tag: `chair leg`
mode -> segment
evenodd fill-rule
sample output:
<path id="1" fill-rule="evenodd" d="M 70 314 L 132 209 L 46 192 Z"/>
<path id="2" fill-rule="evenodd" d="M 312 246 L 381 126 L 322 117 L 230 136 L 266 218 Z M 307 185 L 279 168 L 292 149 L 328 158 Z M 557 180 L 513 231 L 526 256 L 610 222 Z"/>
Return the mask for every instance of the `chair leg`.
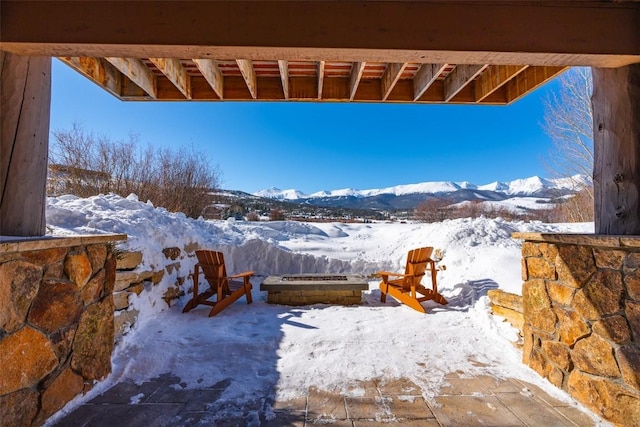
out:
<path id="1" fill-rule="evenodd" d="M 437 281 L 437 270 L 435 267 L 435 263 L 433 263 L 431 267 L 431 277 L 432 283 L 433 297 L 432 299 L 436 302 L 442 305 L 447 305 L 448 301 L 438 292 Z"/>
<path id="2" fill-rule="evenodd" d="M 381 282 L 379 286 L 381 293 L 381 297 L 380 299 L 381 303 L 386 303 L 386 296 L 388 292 L 389 285 L 383 281 L 384 282 Z"/>
<path id="3" fill-rule="evenodd" d="M 199 266 L 197 263 L 194 269 L 193 288 L 193 299 L 189 300 L 183 309 L 183 314 L 191 310 L 196 307 L 199 303 L 199 297 L 198 286 Z"/>
<path id="4" fill-rule="evenodd" d="M 251 283 L 250 283 L 248 278 L 245 277 L 244 283 L 245 297 L 246 295 L 247 304 L 251 304 L 252 302 L 252 297 L 251 293 L 252 287 Z"/>

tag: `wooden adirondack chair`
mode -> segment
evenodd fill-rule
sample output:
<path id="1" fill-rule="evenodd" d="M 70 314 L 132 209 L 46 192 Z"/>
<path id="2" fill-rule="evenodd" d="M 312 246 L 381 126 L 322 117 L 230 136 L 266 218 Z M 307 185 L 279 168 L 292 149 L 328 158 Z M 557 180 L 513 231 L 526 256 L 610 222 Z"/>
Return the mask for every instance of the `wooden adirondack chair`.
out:
<path id="1" fill-rule="evenodd" d="M 221 252 L 206 250 L 199 250 L 195 252 L 199 262 L 195 266 L 193 278 L 194 283 L 193 290 L 193 298 L 184 306 L 183 313 L 186 313 L 200 304 L 208 305 L 213 307 L 208 316 L 210 317 L 214 316 L 240 298 L 245 294 L 248 305 L 252 303 L 251 291 L 252 286 L 249 280 L 254 273 L 250 271 L 245 272 L 231 276 L 227 276 L 223 253 Z M 199 276 L 202 271 L 209 285 L 209 289 L 201 293 L 198 293 L 199 281 Z M 213 296 L 217 296 L 216 301 L 207 301 Z M 231 280 L 233 279 L 243 279 L 241 280 Z"/>
<path id="2" fill-rule="evenodd" d="M 447 300 L 437 291 L 437 281 L 436 277 L 438 269 L 445 270 L 444 266 L 437 268 L 434 261 L 431 257 L 434 250 L 433 247 L 424 247 L 409 251 L 405 270 L 405 274 L 381 271 L 376 274 L 382 278 L 380 285 L 381 295 L 381 302 L 386 302 L 387 293 L 401 302 L 418 311 L 426 313 L 425 309 L 420 303 L 427 300 L 433 300 L 438 303 L 443 305 L 448 304 Z M 432 288 L 429 289 L 422 285 L 421 281 L 427 271 L 428 267 L 431 276 Z M 389 277 L 400 277 L 396 279 L 389 280 Z"/>

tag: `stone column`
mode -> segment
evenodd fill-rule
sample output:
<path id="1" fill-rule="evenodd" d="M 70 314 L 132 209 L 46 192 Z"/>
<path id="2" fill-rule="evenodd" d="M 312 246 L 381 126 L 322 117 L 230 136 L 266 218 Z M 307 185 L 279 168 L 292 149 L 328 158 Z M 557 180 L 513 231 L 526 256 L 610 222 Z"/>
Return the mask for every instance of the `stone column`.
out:
<path id="1" fill-rule="evenodd" d="M 51 89 L 51 57 L 26 57 L 0 51 L 0 235 L 19 236 L 41 236 L 45 234 L 45 212 Z"/>

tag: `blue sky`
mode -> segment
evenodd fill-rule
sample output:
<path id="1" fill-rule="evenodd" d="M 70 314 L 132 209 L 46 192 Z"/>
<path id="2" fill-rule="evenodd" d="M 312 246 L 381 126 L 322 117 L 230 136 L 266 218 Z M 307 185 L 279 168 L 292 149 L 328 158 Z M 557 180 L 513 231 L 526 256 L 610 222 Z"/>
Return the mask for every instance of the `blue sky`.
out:
<path id="1" fill-rule="evenodd" d="M 548 92 L 557 89 L 557 83 L 550 83 L 510 106 L 479 106 L 289 102 L 283 103 L 245 102 L 122 102 L 57 60 L 53 60 L 51 130 L 70 129 L 74 122 L 81 124 L 85 130 L 114 139 L 128 139 L 130 134 L 137 134 L 142 143 L 171 147 L 186 145 L 206 154 L 221 173 L 221 188 L 253 192 L 271 187 L 286 189 L 294 188 L 307 193 L 345 188 L 368 189 L 431 181 L 468 181 L 478 185 L 533 176 L 549 176 L 543 164 L 553 144 L 542 130 L 543 100 Z"/>

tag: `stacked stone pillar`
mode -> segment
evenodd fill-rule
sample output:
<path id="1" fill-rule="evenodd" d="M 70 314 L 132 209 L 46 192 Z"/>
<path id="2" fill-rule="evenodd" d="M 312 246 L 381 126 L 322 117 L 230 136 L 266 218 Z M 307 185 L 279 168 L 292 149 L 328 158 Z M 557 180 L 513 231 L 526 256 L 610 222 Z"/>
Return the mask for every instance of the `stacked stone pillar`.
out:
<path id="1" fill-rule="evenodd" d="M 524 334 L 523 362 L 607 420 L 620 425 L 633 425 L 633 420 L 640 420 L 640 238 L 626 237 L 525 233 L 515 233 L 513 237 L 525 240 L 522 247 Z"/>

